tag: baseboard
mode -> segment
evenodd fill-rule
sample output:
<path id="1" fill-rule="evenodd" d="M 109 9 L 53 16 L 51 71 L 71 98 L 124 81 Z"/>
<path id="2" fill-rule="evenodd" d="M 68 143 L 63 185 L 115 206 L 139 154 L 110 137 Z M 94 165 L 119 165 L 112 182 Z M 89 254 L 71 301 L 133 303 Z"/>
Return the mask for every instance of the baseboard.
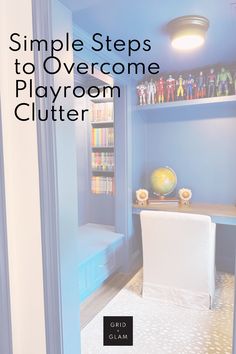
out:
<path id="1" fill-rule="evenodd" d="M 129 271 L 130 273 L 134 273 L 138 271 L 137 270 L 141 268 L 143 263 L 142 254 L 141 250 L 137 249 L 139 250 L 137 250 L 133 253 L 131 257 L 131 261 L 129 265 Z"/>

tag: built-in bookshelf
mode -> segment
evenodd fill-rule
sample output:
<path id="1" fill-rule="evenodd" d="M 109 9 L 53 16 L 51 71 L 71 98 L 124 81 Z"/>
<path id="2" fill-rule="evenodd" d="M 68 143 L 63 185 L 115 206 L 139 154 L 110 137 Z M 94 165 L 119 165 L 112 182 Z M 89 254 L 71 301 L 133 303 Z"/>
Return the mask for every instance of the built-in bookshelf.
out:
<path id="1" fill-rule="evenodd" d="M 118 99 L 111 88 L 114 87 L 114 81 L 111 76 L 103 74 L 97 70 L 93 75 L 80 75 L 76 71 L 74 76 L 75 86 L 82 86 L 91 93 L 82 100 L 75 101 L 83 108 L 89 109 L 90 114 L 89 119 L 75 125 L 76 130 L 77 164 L 78 198 L 78 243 L 81 254 L 78 258 L 79 267 L 78 274 L 81 302 L 103 284 L 106 279 L 117 272 L 124 272 L 126 268 L 126 251 L 129 246 L 125 247 L 126 242 L 127 218 L 126 207 L 120 207 L 126 204 L 126 180 L 127 176 L 126 169 L 126 141 L 128 137 L 126 133 L 126 83 L 115 81 L 122 89 L 124 86 L 124 94 Z M 98 57 L 90 49 L 92 42 L 87 43 L 87 36 L 83 40 L 87 44 L 84 52 L 74 52 L 74 61 L 79 62 L 83 61 L 88 63 L 101 60 L 105 62 L 108 58 Z M 74 26 L 74 38 L 81 38 L 82 31 Z M 95 97 L 99 87 L 101 88 L 99 96 Z M 114 121 L 114 117 L 123 117 L 119 119 Z M 67 138 L 67 131 L 63 132 Z"/>
<path id="2" fill-rule="evenodd" d="M 114 154 L 114 124 L 113 99 L 110 97 L 99 97 L 92 100 L 92 111 L 90 120 L 91 124 L 91 192 L 94 194 L 101 194 L 114 195 L 114 171 L 115 167 Z"/>

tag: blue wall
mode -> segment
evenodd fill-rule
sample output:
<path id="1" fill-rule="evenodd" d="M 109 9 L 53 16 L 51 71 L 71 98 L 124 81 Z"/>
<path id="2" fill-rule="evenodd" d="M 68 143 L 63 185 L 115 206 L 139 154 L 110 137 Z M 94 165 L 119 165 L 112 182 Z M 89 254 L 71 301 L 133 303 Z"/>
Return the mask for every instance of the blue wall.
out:
<path id="1" fill-rule="evenodd" d="M 59 122 L 55 125 L 56 145 L 57 182 L 58 190 L 58 202 L 60 245 L 60 271 L 62 320 L 63 332 L 63 354 L 80 354 L 80 319 L 78 262 L 79 257 L 78 230 L 78 195 L 77 172 L 76 138 L 75 131 L 75 125 L 68 121 L 66 122 Z M 53 38 L 63 38 L 66 31 L 72 34 L 72 17 L 71 12 L 67 9 L 58 1 L 53 0 L 53 13 L 52 24 Z M 60 85 L 69 85 L 73 84 L 73 77 L 60 73 L 54 77 L 55 86 Z M 73 97 L 62 99 L 57 104 L 62 105 L 67 109 L 73 108 Z M 71 61 L 72 57 L 70 52 L 64 52 L 57 55 L 61 55 L 61 59 Z"/>
<path id="2" fill-rule="evenodd" d="M 234 161 L 234 154 L 236 151 L 236 140 L 235 136 L 236 128 L 236 118 L 218 118 L 216 119 L 190 120 L 163 122 L 148 121 L 147 126 L 147 172 L 149 176 L 151 171 L 157 167 L 166 165 L 171 167 L 175 170 L 178 177 L 178 188 L 187 186 L 193 190 L 193 200 L 197 201 L 213 203 L 235 203 L 236 199 L 236 190 L 235 186 L 236 176 L 236 161 Z"/>
<path id="3" fill-rule="evenodd" d="M 88 222 L 88 217 L 89 203 L 88 196 L 90 189 L 89 167 L 88 156 L 88 123 L 83 122 L 79 120 L 76 124 L 76 142 L 77 162 L 76 160 L 77 168 L 77 172 L 78 194 L 78 225 L 80 226 Z M 74 106 L 78 109 L 80 107 Z"/>
<path id="4" fill-rule="evenodd" d="M 222 105 L 212 104 L 200 106 L 182 107 L 137 112 L 134 119 L 143 121 L 141 130 L 139 121 L 139 136 L 136 135 L 136 144 L 133 148 L 141 150 L 140 161 L 136 155 L 136 167 L 133 173 L 135 189 L 142 186 L 150 189 L 150 176 L 153 169 L 162 166 L 170 166 L 175 170 L 178 178 L 177 190 L 182 187 L 191 188 L 193 193 L 193 201 L 212 203 L 229 203 L 234 204 L 236 200 L 236 190 L 235 186 L 236 176 L 236 162 L 235 158 L 236 148 L 236 121 L 235 108 L 231 103 Z M 216 264 L 218 269 L 225 270 L 234 270 L 235 229 L 231 226 L 217 226 Z M 146 174 L 140 168 L 144 162 Z M 142 154 L 146 154 L 143 162 Z M 136 185 L 139 179 L 140 185 Z M 140 143 L 137 145 L 138 137 Z"/>

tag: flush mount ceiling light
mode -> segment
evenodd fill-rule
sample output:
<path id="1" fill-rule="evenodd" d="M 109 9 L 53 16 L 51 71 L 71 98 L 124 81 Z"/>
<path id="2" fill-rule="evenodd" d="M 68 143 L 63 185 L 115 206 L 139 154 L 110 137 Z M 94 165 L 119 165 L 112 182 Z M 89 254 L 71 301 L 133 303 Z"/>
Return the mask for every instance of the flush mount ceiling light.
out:
<path id="1" fill-rule="evenodd" d="M 206 17 L 198 16 L 192 15 L 194 16 L 187 16 L 179 17 L 169 22 L 167 26 L 168 33 L 170 34 L 172 47 L 176 49 L 183 50 L 189 50 L 194 49 L 201 46 L 205 41 L 205 36 L 207 31 L 209 27 L 209 21 Z"/>

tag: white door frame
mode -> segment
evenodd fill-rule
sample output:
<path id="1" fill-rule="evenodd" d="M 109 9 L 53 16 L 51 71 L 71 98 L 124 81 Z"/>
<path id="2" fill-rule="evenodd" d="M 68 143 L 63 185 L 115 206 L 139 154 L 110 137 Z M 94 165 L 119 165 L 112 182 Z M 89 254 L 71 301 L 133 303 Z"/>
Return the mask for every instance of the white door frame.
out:
<path id="1" fill-rule="evenodd" d="M 0 338 L 0 354 L 12 354 L 12 341 L 11 318 L 10 299 L 9 278 L 8 257 L 7 234 L 6 220 L 5 197 L 4 168 L 3 154 L 2 135 L 2 129 L 1 106 L 1 101 L 0 103 L 0 319 L 1 323 Z"/>
<path id="2" fill-rule="evenodd" d="M 38 152 L 39 164 L 40 188 L 41 217 L 43 270 L 44 286 L 45 320 L 46 344 L 47 354 L 63 354 L 63 338 L 61 308 L 60 262 L 59 251 L 59 239 L 57 189 L 57 181 L 55 161 L 55 130 L 51 121 L 41 123 L 37 121 Z M 52 4 L 52 0 L 32 0 L 33 37 L 51 39 L 52 27 L 51 10 Z M 35 73 L 35 86 L 39 85 L 48 86 L 53 84 L 52 79 L 41 70 Z M 36 98 L 36 109 L 45 110 L 50 103 L 50 97 L 43 100 Z M 37 63 L 42 62 L 44 53 L 38 52 L 34 52 L 34 60 L 37 68 Z"/>

